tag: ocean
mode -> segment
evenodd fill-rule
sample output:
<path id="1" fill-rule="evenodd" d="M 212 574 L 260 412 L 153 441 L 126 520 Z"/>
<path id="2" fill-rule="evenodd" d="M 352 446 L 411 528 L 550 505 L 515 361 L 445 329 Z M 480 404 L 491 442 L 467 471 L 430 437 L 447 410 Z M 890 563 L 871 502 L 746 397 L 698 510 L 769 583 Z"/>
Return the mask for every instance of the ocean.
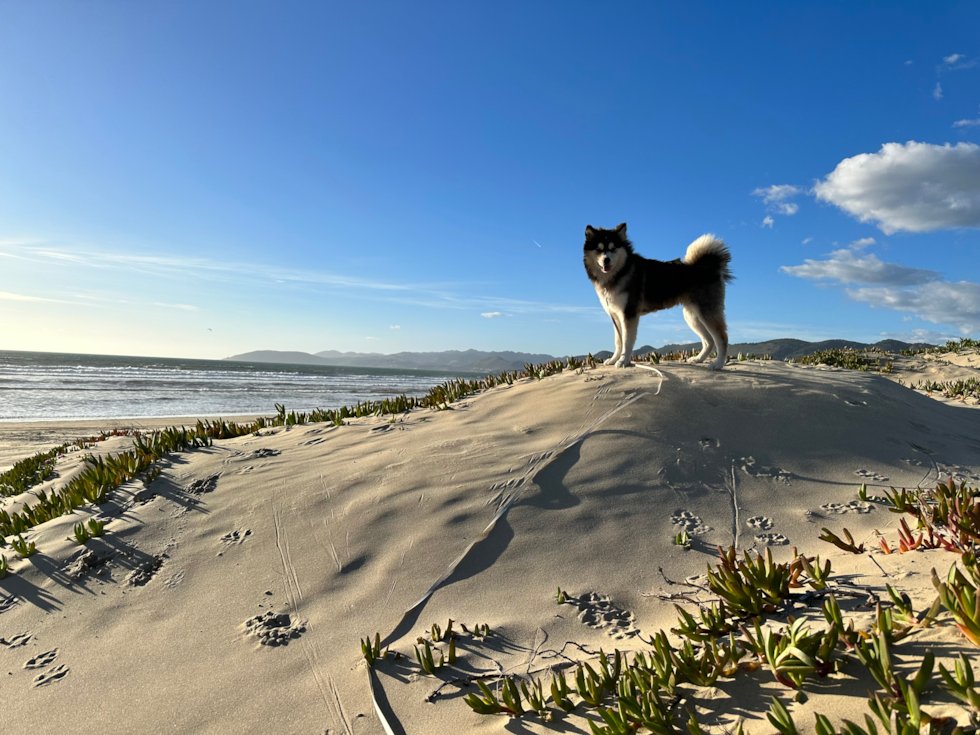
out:
<path id="1" fill-rule="evenodd" d="M 276 402 L 291 410 L 328 409 L 396 395 L 424 395 L 432 387 L 456 376 L 453 372 L 299 365 L 252 362 L 0 351 L 0 422 L 212 416 L 228 417 L 253 414 L 274 415 Z"/>

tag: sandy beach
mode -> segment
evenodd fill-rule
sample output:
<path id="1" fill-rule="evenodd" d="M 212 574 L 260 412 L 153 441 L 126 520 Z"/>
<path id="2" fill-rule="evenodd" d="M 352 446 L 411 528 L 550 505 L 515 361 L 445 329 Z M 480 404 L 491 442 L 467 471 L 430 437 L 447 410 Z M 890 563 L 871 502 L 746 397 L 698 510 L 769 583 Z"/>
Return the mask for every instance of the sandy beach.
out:
<path id="1" fill-rule="evenodd" d="M 894 545 L 899 516 L 856 495 L 863 483 L 874 496 L 891 487 L 927 487 L 946 479 L 980 485 L 980 412 L 963 402 L 937 400 L 895 382 L 978 375 L 974 363 L 898 357 L 891 375 L 759 361 L 734 362 L 720 374 L 697 365 L 662 363 L 654 369 L 585 369 L 493 388 L 455 403 L 449 411 L 417 410 L 395 417 L 353 419 L 343 426 L 320 424 L 273 428 L 170 456 L 155 481 L 125 483 L 106 503 L 46 522 L 23 534 L 39 551 L 25 560 L 5 546 L 12 573 L 0 582 L 0 698 L 4 703 L 4 733 L 385 733 L 377 707 L 393 733 L 591 732 L 587 719 L 602 725 L 594 710 L 556 711 L 555 720 L 478 715 L 464 703 L 463 679 L 499 674 L 546 677 L 584 660 L 595 665 L 600 650 L 647 651 L 656 631 L 676 626 L 678 592 L 696 598 L 720 546 L 771 552 L 777 561 L 791 560 L 793 550 L 831 560 L 842 609 L 860 630 L 871 629 L 874 595 L 887 601 L 886 582 L 906 593 L 918 612 L 935 599 L 929 569 L 947 570 L 956 556 L 941 550 L 886 554 L 879 548 L 878 533 Z M 873 678 L 854 661 L 840 671 L 805 683 L 800 703 L 763 665 L 704 687 L 684 686 L 676 726 L 693 713 L 706 732 L 725 732 L 741 720 L 752 734 L 776 732 L 765 716 L 772 694 L 781 697 L 802 732 L 813 732 L 813 712 L 861 722 Z M 113 424 L 0 424 L 0 465 Z M 948 667 L 959 653 L 976 651 L 947 618 L 944 624 L 917 631 L 896 650 L 897 667 L 907 676 L 928 648 Z M 429 677 L 415 661 L 413 646 L 451 619 L 471 631 L 483 623 L 493 632 L 485 638 L 460 633 L 456 661 Z M 929 713 L 967 723 L 966 710 L 936 684 L 923 704 Z M 366 666 L 358 640 L 375 634 L 399 656 Z M 844 527 L 868 550 L 854 555 L 817 539 L 823 526 L 840 535 Z M 105 535 L 81 546 L 71 537 L 73 524 L 93 516 L 105 520 Z M 78 453 L 59 460 L 59 476 L 34 489 L 52 491 L 78 471 Z M 793 613 L 819 624 L 821 599 L 794 603 Z M 101 454 L 125 449 L 132 440 L 121 436 L 99 446 Z M 4 509 L 18 509 L 30 498 L 2 498 Z M 119 422 L 115 428 L 154 428 L 158 423 Z M 690 551 L 674 544 L 682 530 L 691 536 Z M 558 587 L 570 600 L 557 604 Z"/>

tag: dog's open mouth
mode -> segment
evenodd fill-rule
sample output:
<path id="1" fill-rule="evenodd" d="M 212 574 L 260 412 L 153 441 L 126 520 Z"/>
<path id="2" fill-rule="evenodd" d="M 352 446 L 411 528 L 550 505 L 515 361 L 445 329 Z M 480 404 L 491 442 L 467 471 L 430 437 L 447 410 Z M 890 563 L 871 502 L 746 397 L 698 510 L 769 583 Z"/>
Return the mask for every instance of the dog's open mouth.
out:
<path id="1" fill-rule="evenodd" d="M 605 273 L 607 273 L 611 270 L 611 266 L 610 265 L 605 263 L 601 263 L 600 266 L 601 270 Z"/>

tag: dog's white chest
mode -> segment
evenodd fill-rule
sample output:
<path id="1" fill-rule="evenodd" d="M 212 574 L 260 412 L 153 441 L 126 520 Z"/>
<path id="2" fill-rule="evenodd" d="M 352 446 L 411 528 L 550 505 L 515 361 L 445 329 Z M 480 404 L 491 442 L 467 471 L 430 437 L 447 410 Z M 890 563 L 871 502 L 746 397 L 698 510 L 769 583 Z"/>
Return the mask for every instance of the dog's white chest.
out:
<path id="1" fill-rule="evenodd" d="M 607 314 L 611 314 L 614 312 L 622 312 L 625 307 L 625 302 L 627 298 L 627 294 L 608 290 L 599 284 L 595 284 L 595 289 L 602 305 Z"/>

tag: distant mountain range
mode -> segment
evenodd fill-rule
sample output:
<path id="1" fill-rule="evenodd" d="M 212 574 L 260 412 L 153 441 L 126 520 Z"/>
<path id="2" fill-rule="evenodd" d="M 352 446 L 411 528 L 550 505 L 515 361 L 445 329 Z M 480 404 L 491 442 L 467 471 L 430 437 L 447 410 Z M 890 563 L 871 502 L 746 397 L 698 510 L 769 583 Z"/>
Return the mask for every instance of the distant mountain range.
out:
<path id="1" fill-rule="evenodd" d="M 306 352 L 263 350 L 240 354 L 224 359 L 238 361 L 304 365 L 322 365 L 427 370 L 489 374 L 523 369 L 525 363 L 538 364 L 556 359 L 553 355 L 513 352 L 509 351 L 489 352 L 470 349 L 465 351 L 424 352 L 404 352 L 392 354 L 344 352 L 328 350 L 312 354 Z M 841 340 L 814 342 L 786 338 L 754 343 L 738 343 L 730 345 L 729 354 L 735 357 L 739 352 L 758 355 L 769 354 L 775 360 L 800 357 L 811 354 L 815 351 L 848 347 L 856 349 L 874 348 L 889 352 L 897 352 L 902 349 L 932 347 L 924 343 L 908 343 L 896 340 L 885 340 L 872 344 Z M 647 345 L 633 350 L 636 355 L 646 354 L 654 350 L 660 354 L 674 351 L 700 348 L 700 343 L 670 344 L 657 348 Z M 604 350 L 593 354 L 596 358 L 607 359 L 612 353 Z"/>
<path id="2" fill-rule="evenodd" d="M 490 352 L 472 350 L 462 351 L 426 352 L 404 352 L 392 354 L 344 352 L 329 350 L 312 354 L 303 352 L 263 350 L 236 355 L 224 359 L 237 361 L 308 365 L 322 365 L 444 371 L 489 374 L 523 369 L 525 363 L 538 364 L 556 359 L 552 355 L 514 352 L 510 351 Z"/>

